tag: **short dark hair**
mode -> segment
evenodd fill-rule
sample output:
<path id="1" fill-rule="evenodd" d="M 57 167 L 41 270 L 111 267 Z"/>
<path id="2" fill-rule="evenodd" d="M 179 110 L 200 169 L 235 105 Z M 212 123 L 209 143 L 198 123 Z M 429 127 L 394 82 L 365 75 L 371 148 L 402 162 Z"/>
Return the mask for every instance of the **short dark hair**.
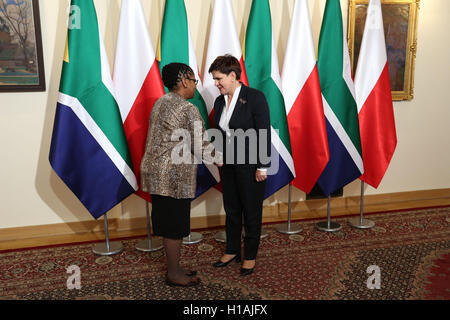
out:
<path id="1" fill-rule="evenodd" d="M 226 55 L 217 57 L 211 65 L 209 69 L 209 73 L 212 73 L 214 71 L 218 71 L 224 74 L 229 75 L 231 72 L 235 72 L 237 80 L 240 80 L 242 70 L 239 62 L 238 59 L 231 55 L 227 54 Z"/>
<path id="2" fill-rule="evenodd" d="M 162 78 L 164 86 L 170 90 L 174 89 L 179 81 L 183 78 L 188 78 L 189 76 L 194 74 L 193 70 L 187 65 L 183 63 L 169 63 L 163 67 L 162 72 Z"/>

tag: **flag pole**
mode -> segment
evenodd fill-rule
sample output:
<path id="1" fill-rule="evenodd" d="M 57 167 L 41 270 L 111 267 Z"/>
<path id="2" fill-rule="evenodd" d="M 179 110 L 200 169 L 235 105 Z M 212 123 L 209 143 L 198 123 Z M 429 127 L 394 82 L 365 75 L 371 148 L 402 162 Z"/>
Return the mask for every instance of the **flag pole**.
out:
<path id="1" fill-rule="evenodd" d="M 186 245 L 196 244 L 202 241 L 203 239 L 203 238 L 202 234 L 195 232 L 190 232 L 190 233 L 187 237 L 183 238 L 183 242 L 182 243 Z"/>
<path id="2" fill-rule="evenodd" d="M 342 226 L 338 223 L 334 222 L 331 222 L 331 216 L 330 212 L 331 210 L 330 205 L 331 201 L 331 197 L 332 196 L 328 195 L 327 218 L 327 221 L 325 222 L 320 222 L 316 224 L 316 228 L 320 231 L 329 232 L 335 232 L 341 230 Z"/>
<path id="3" fill-rule="evenodd" d="M 136 244 L 136 248 L 138 251 L 147 252 L 152 252 L 157 251 L 163 248 L 162 240 L 160 239 L 152 239 L 151 234 L 151 223 L 149 209 L 149 205 L 147 201 L 145 201 L 146 205 L 147 225 L 147 234 L 148 238 L 139 242 Z"/>
<path id="4" fill-rule="evenodd" d="M 349 224 L 353 227 L 361 229 L 367 229 L 371 228 L 375 226 L 374 222 L 368 219 L 364 219 L 363 216 L 363 211 L 364 191 L 364 181 L 361 181 L 361 189 L 360 210 L 360 217 L 358 218 L 353 218 L 349 220 Z"/>
<path id="5" fill-rule="evenodd" d="M 292 196 L 292 185 L 290 182 L 289 187 L 289 191 L 288 210 L 288 218 L 287 225 L 282 225 L 276 228 L 278 232 L 291 235 L 292 234 L 296 234 L 302 232 L 302 228 L 298 226 L 294 225 L 295 226 L 291 225 L 291 206 L 292 200 L 291 202 Z"/>
<path id="6" fill-rule="evenodd" d="M 98 244 L 93 247 L 93 252 L 98 255 L 104 256 L 108 256 L 117 254 L 123 251 L 123 247 L 121 243 L 122 242 L 111 242 L 110 244 L 108 225 L 107 214 L 104 214 L 104 219 L 105 235 L 106 243 L 104 243 Z"/>

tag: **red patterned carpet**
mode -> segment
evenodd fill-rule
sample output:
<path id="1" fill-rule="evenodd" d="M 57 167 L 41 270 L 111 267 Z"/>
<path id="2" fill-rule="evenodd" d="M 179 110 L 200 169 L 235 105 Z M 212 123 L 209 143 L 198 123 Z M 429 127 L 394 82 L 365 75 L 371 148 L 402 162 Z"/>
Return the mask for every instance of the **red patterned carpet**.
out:
<path id="1" fill-rule="evenodd" d="M 239 276 L 239 264 L 234 263 L 225 268 L 216 269 L 211 266 L 223 252 L 224 244 L 215 241 L 213 237 L 218 230 L 202 231 L 204 239 L 201 243 L 183 247 L 183 263 L 189 268 L 198 270 L 202 285 L 192 288 L 171 288 L 164 283 L 165 259 L 163 252 L 143 253 L 135 250 L 135 245 L 140 239 L 121 240 L 125 250 L 121 254 L 109 257 L 96 256 L 92 252 L 93 244 L 70 245 L 39 249 L 21 250 L 0 253 L 0 299 L 52 299 L 63 300 L 69 299 L 198 300 L 248 300 L 261 299 L 280 300 L 362 299 L 367 300 L 450 299 L 450 207 L 375 214 L 366 216 L 377 223 L 373 229 L 361 230 L 350 227 L 346 218 L 332 220 L 342 224 L 342 230 L 335 233 L 324 233 L 315 230 L 316 221 L 297 222 L 304 228 L 300 234 L 288 236 L 277 232 L 274 224 L 263 226 L 269 236 L 262 240 L 255 273 L 246 277 Z M 72 265 L 80 266 L 81 273 L 81 290 L 67 290 L 67 268 Z M 373 265 L 379 266 L 381 289 L 369 289 L 367 283 L 372 274 L 367 272 L 367 268 Z"/>

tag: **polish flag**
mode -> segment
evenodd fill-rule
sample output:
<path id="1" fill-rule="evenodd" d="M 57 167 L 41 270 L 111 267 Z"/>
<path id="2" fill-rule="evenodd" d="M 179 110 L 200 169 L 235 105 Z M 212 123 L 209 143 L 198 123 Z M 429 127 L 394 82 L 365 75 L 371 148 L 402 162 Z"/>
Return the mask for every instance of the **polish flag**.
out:
<path id="1" fill-rule="evenodd" d="M 329 152 L 325 118 L 313 40 L 307 0 L 297 0 L 295 3 L 282 74 L 282 88 L 285 104 L 291 143 L 292 154 L 295 168 L 296 176 L 292 184 L 306 193 L 311 191 L 329 161 Z"/>
<path id="2" fill-rule="evenodd" d="M 386 172 L 396 147 L 397 141 L 387 58 L 382 13 L 380 0 L 370 0 L 368 8 L 366 21 L 355 78 L 355 87 L 359 121 L 364 166 L 365 172 L 359 179 L 377 188 Z"/>
<path id="3" fill-rule="evenodd" d="M 156 100 L 165 93 L 162 81 L 145 18 L 141 0 L 123 0 L 122 4 L 113 76 L 116 96 L 120 111 L 136 177 L 139 187 L 136 194 L 150 202 L 150 194 L 142 192 L 140 180 L 140 163 L 144 154 L 150 114 Z"/>
<path id="4" fill-rule="evenodd" d="M 245 70 L 243 57 L 235 22 L 232 5 L 230 0 L 215 0 L 211 25 L 209 41 L 204 73 L 203 80 L 203 89 L 201 93 L 206 104 L 210 120 L 212 125 L 214 100 L 221 94 L 215 85 L 212 76 L 208 71 L 210 66 L 218 56 L 229 54 L 237 58 L 240 62 L 242 71 L 240 81 L 248 86 L 248 82 Z"/>

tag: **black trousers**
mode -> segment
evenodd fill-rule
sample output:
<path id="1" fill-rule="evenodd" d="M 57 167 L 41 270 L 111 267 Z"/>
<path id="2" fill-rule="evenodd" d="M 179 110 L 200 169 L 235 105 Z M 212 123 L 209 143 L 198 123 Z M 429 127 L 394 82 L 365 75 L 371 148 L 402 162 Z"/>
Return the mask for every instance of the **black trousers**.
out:
<path id="1" fill-rule="evenodd" d="M 226 254 L 240 254 L 241 250 L 241 237 L 242 225 L 243 219 L 245 232 L 244 243 L 244 257 L 247 261 L 256 259 L 260 241 L 262 220 L 262 212 L 266 181 L 262 182 L 257 182 L 255 178 L 256 170 L 256 165 L 224 165 L 222 169 L 223 197 L 224 207 L 226 214 Z"/>

